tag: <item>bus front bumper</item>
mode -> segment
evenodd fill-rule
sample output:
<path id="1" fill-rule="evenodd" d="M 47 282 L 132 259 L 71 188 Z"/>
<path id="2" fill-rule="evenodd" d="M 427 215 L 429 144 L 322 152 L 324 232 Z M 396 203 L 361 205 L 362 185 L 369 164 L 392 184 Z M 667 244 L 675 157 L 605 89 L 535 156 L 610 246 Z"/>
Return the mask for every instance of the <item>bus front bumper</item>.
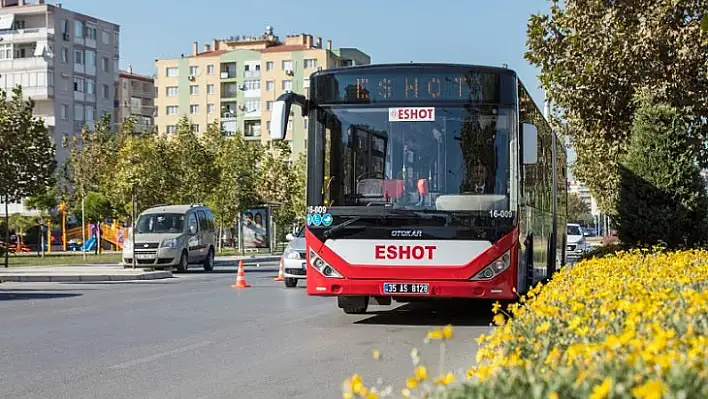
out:
<path id="1" fill-rule="evenodd" d="M 389 296 L 395 298 L 470 298 L 512 300 L 517 298 L 517 294 L 513 291 L 511 283 L 500 277 L 487 282 L 469 281 L 421 281 L 389 279 L 385 280 L 360 280 L 348 279 L 312 278 L 308 279 L 307 290 L 308 295 L 317 296 Z M 384 292 L 384 283 L 395 283 L 399 289 L 407 288 L 409 292 Z M 426 293 L 410 293 L 411 290 L 420 290 L 421 285 L 427 285 Z M 414 286 L 404 285 L 413 284 Z"/>

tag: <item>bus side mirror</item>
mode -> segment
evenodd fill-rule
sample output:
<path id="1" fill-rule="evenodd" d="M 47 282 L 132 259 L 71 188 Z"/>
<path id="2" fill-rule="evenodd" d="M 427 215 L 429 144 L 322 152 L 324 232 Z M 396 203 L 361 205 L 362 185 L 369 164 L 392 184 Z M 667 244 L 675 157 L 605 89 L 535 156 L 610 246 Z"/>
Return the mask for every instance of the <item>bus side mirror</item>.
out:
<path id="1" fill-rule="evenodd" d="M 290 101 L 278 99 L 273 105 L 271 116 L 271 140 L 282 140 L 286 137 L 287 125 L 289 119 L 290 109 L 292 104 Z"/>
<path id="2" fill-rule="evenodd" d="M 527 123 L 522 124 L 523 153 L 523 164 L 536 164 L 538 155 L 537 140 L 538 142 L 537 133 L 537 129 L 535 125 Z"/>

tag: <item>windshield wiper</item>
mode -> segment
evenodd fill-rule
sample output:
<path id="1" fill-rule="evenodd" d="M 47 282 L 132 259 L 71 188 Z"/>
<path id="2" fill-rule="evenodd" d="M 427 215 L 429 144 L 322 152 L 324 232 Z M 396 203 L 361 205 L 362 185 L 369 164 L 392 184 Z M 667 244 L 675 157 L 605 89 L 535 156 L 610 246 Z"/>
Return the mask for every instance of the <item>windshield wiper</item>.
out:
<path id="1" fill-rule="evenodd" d="M 331 238 L 335 238 L 332 236 L 338 231 L 354 223 L 362 218 L 361 216 L 355 216 L 346 221 L 339 224 L 333 226 L 329 229 L 325 231 L 323 235 L 325 239 Z"/>

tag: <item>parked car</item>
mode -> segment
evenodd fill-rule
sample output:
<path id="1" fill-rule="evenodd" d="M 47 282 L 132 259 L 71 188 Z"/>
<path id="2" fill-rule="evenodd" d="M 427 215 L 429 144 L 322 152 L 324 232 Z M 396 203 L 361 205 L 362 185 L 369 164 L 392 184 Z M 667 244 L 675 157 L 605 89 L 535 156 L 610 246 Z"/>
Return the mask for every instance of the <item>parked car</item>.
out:
<path id="1" fill-rule="evenodd" d="M 580 224 L 568 223 L 567 226 L 567 240 L 566 257 L 569 262 L 576 262 L 584 253 L 590 249 L 586 239 L 588 233 L 584 231 Z"/>
<path id="2" fill-rule="evenodd" d="M 142 212 L 138 218 L 135 227 L 135 254 L 136 264 L 140 266 L 148 266 L 158 269 L 176 267 L 178 271 L 183 272 L 187 270 L 189 264 L 201 263 L 205 271 L 213 270 L 217 236 L 212 213 L 209 207 L 199 204 L 190 205 L 174 205 L 153 207 Z M 133 259 L 133 229 L 131 229 L 125 241 L 122 253 L 123 263 L 131 266 Z"/>
<path id="3" fill-rule="evenodd" d="M 304 226 L 294 234 L 287 233 L 286 238 L 289 242 L 282 256 L 284 267 L 285 286 L 291 288 L 297 286 L 298 280 L 302 279 L 306 279 L 306 261 L 305 230 Z"/>

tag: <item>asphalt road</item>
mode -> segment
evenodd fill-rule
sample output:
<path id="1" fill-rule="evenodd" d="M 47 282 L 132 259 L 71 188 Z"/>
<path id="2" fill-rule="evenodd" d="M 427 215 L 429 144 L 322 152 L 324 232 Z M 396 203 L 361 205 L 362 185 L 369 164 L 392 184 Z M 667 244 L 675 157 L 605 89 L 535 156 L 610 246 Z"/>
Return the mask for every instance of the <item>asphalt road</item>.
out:
<path id="1" fill-rule="evenodd" d="M 232 289 L 236 268 L 220 266 L 212 274 L 195 270 L 168 280 L 125 283 L 3 283 L 0 287 L 0 396 L 4 398 L 306 398 L 340 398 L 342 381 L 355 371 L 371 382 L 379 376 L 400 386 L 412 369 L 409 353 L 413 347 L 419 347 L 432 372 L 437 367 L 438 347 L 423 345 L 422 340 L 429 328 L 452 322 L 456 325 L 455 338 L 448 346 L 447 362 L 453 368 L 467 368 L 474 359 L 477 335 L 488 332 L 491 318 L 488 304 L 473 304 L 464 317 L 447 308 L 405 305 L 371 306 L 369 314 L 357 316 L 344 315 L 337 307 L 335 298 L 307 297 L 301 281 L 298 288 L 290 289 L 272 279 L 277 275 L 277 263 L 246 268 L 246 278 L 252 288 Z M 373 349 L 382 350 L 383 358 L 377 362 L 372 356 Z"/>

